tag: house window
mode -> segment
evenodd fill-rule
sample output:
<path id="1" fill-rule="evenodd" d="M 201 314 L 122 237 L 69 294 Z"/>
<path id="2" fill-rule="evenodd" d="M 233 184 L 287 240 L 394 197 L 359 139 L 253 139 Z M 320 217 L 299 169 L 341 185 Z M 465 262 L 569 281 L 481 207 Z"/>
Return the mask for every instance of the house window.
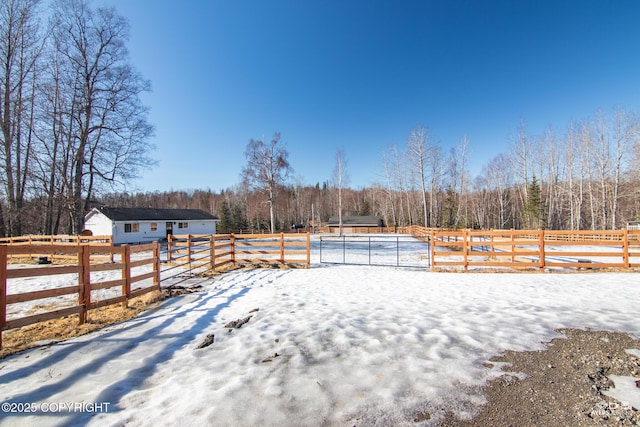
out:
<path id="1" fill-rule="evenodd" d="M 186 222 L 179 222 L 178 224 L 178 228 L 181 229 L 188 228 L 188 223 Z"/>
<path id="2" fill-rule="evenodd" d="M 150 224 L 150 230 L 153 232 L 157 231 L 157 223 L 153 222 L 151 223 Z"/>
<path id="3" fill-rule="evenodd" d="M 138 232 L 139 232 L 139 224 L 137 223 L 125 223 L 124 225 L 124 229 L 125 233 Z"/>

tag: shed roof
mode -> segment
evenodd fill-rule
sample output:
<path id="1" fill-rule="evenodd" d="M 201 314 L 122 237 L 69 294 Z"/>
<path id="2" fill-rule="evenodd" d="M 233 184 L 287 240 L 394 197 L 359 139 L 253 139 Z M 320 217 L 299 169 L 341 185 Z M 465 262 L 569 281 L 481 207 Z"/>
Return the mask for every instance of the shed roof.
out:
<path id="1" fill-rule="evenodd" d="M 377 216 L 343 216 L 342 219 L 343 226 L 362 226 L 375 227 L 382 226 L 382 219 Z M 329 226 L 339 226 L 339 217 L 330 217 L 328 223 Z"/>
<path id="2" fill-rule="evenodd" d="M 101 207 L 98 210 L 113 221 L 170 221 L 183 220 L 187 221 L 192 220 L 219 220 L 219 218 L 201 210 L 195 209 L 166 209 L 144 208 L 123 208 Z"/>

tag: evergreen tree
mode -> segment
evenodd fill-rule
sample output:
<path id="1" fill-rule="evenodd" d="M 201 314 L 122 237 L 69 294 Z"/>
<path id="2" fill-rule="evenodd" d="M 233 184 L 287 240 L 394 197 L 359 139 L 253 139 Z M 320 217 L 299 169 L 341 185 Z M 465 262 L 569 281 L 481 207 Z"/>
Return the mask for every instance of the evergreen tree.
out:
<path id="1" fill-rule="evenodd" d="M 541 188 L 535 175 L 534 175 L 528 189 L 528 197 L 525 209 L 525 222 L 530 229 L 535 229 L 544 228 L 544 214 L 545 210 L 543 200 L 542 202 Z"/>
<path id="2" fill-rule="evenodd" d="M 232 217 L 233 231 L 240 231 L 249 229 L 249 224 L 244 212 L 239 204 L 234 204 L 232 210 Z"/>
<path id="3" fill-rule="evenodd" d="M 357 213 L 358 216 L 371 216 L 372 214 L 372 210 L 370 201 L 366 198 L 359 207 L 359 209 Z"/>
<path id="4" fill-rule="evenodd" d="M 228 205 L 226 201 L 223 201 L 221 205 L 219 214 L 220 218 L 220 221 L 218 225 L 218 231 L 221 233 L 228 233 L 232 231 L 233 226 L 232 221 L 232 217 L 231 212 Z"/>
<path id="5" fill-rule="evenodd" d="M 455 214 L 458 208 L 457 203 L 456 197 L 457 193 L 450 187 L 448 187 L 445 194 L 444 207 L 445 212 L 443 213 L 446 215 L 444 219 L 444 226 L 448 228 L 453 228 L 457 226 L 455 219 Z"/>

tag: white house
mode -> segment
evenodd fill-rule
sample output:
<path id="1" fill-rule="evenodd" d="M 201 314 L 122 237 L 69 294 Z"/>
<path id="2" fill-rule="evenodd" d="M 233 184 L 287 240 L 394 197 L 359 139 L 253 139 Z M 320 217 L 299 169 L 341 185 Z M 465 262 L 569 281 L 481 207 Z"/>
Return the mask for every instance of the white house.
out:
<path id="1" fill-rule="evenodd" d="M 113 237 L 113 244 L 119 244 L 148 242 L 166 239 L 169 234 L 177 235 L 192 234 L 215 234 L 218 217 L 209 214 L 201 210 L 187 209 L 122 208 L 101 207 L 92 209 L 85 217 L 85 232 L 94 235 L 109 235 Z"/>
<path id="2" fill-rule="evenodd" d="M 630 221 L 628 222 L 627 223 L 627 230 L 640 230 L 640 221 Z"/>

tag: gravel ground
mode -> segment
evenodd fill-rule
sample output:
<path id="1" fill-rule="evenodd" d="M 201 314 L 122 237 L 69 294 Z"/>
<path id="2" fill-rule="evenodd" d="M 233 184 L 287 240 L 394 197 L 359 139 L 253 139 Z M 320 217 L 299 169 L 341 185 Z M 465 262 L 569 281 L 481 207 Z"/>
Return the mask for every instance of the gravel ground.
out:
<path id="1" fill-rule="evenodd" d="M 507 352 L 491 361 L 510 363 L 504 370 L 515 375 L 506 374 L 491 382 L 484 390 L 488 402 L 472 420 L 459 420 L 449 413 L 441 425 L 445 427 L 490 426 L 623 426 L 640 425 L 640 408 L 633 408 L 603 394 L 613 384 L 608 377 L 614 375 L 640 377 L 640 359 L 627 353 L 624 349 L 640 349 L 640 341 L 622 333 L 568 329 L 559 331 L 567 337 L 551 340 L 546 350 L 525 352 Z M 517 379 L 516 373 L 525 373 L 527 378 Z"/>

